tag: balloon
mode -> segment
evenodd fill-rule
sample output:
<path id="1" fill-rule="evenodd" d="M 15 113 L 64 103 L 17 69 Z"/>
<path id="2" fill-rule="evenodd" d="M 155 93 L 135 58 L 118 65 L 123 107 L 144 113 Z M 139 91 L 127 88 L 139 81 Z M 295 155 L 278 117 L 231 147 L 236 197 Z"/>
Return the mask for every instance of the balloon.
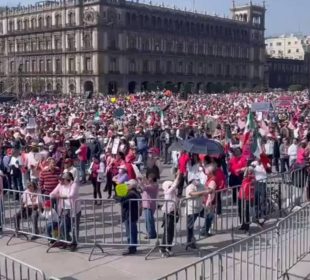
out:
<path id="1" fill-rule="evenodd" d="M 118 100 L 114 97 L 112 97 L 111 100 L 112 103 L 116 103 L 117 101 Z"/>
<path id="2" fill-rule="evenodd" d="M 128 193 L 128 186 L 125 184 L 119 184 L 115 186 L 116 195 L 119 197 L 126 197 Z"/>

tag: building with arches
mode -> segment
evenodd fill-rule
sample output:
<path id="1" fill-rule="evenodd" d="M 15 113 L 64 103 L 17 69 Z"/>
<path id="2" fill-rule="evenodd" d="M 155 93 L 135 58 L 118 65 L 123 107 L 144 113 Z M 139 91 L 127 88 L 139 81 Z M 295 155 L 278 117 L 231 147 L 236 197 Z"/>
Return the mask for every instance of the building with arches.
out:
<path id="1" fill-rule="evenodd" d="M 231 18 L 223 18 L 199 13 L 123 0 L 67 0 L 65 1 L 50 1 L 24 7 L 5 9 L 0 12 L 0 78 L 2 88 L 7 88 L 9 82 L 13 91 L 19 89 L 15 81 L 19 81 L 23 92 L 29 91 L 33 92 L 46 91 L 61 92 L 66 94 L 102 93 L 133 92 L 143 90 L 155 90 L 164 88 L 192 92 L 206 91 L 211 92 L 228 90 L 232 88 L 252 88 L 264 85 L 265 46 L 264 41 L 265 19 L 265 7 L 251 4 L 231 7 Z"/>

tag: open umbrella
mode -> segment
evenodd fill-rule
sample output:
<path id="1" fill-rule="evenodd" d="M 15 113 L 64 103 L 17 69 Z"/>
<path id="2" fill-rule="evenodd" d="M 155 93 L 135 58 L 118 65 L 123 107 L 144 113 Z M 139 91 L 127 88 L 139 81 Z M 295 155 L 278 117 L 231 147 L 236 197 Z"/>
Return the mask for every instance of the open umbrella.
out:
<path id="1" fill-rule="evenodd" d="M 176 141 L 175 143 L 174 141 L 168 149 L 169 152 L 175 151 L 180 152 L 178 151 L 182 151 L 184 150 L 183 141 Z"/>
<path id="2" fill-rule="evenodd" d="M 203 154 L 211 156 L 220 156 L 224 154 L 224 149 L 222 145 L 218 142 L 214 140 L 205 138 L 195 138 L 184 141 L 183 145 L 183 149 L 188 152 L 190 153 L 199 154 Z"/>

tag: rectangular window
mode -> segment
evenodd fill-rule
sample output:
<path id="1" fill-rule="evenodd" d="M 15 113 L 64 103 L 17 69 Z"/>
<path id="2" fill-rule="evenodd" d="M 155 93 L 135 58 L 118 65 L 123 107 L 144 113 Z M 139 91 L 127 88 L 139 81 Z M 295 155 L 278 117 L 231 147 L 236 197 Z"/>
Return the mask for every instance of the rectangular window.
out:
<path id="1" fill-rule="evenodd" d="M 55 67 L 56 73 L 61 73 L 62 66 L 61 63 L 61 59 L 56 59 L 55 63 Z"/>
<path id="2" fill-rule="evenodd" d="M 166 68 L 167 72 L 168 73 L 172 73 L 172 62 L 171 61 L 167 61 L 167 70 Z"/>
<path id="3" fill-rule="evenodd" d="M 25 71 L 26 73 L 30 72 L 30 64 L 28 60 L 25 62 Z"/>
<path id="4" fill-rule="evenodd" d="M 116 72 L 117 70 L 117 65 L 116 65 L 117 63 L 116 58 L 111 58 L 109 64 L 109 71 L 112 72 Z"/>
<path id="5" fill-rule="evenodd" d="M 61 39 L 57 37 L 56 39 L 55 37 L 55 49 L 58 50 L 62 49 L 61 43 Z"/>
<path id="6" fill-rule="evenodd" d="M 37 60 L 32 60 L 32 72 L 37 72 L 36 61 Z"/>
<path id="7" fill-rule="evenodd" d="M 75 62 L 74 58 L 69 58 L 69 72 L 72 73 L 75 71 Z"/>
<path id="8" fill-rule="evenodd" d="M 145 60 L 143 61 L 143 65 L 142 69 L 143 67 L 143 72 L 146 73 L 150 72 L 149 71 L 149 64 L 147 60 Z"/>
<path id="9" fill-rule="evenodd" d="M 40 73 L 45 72 L 44 65 L 44 60 L 40 60 L 39 63 L 39 71 Z"/>
<path id="10" fill-rule="evenodd" d="M 47 67 L 46 65 L 47 71 L 47 72 L 51 73 L 52 71 L 52 62 L 49 58 L 47 61 Z"/>
<path id="11" fill-rule="evenodd" d="M 158 60 L 156 60 L 155 67 L 155 71 L 156 73 L 160 73 L 161 72 L 160 65 L 160 61 Z"/>
<path id="12" fill-rule="evenodd" d="M 90 71 L 92 71 L 92 61 L 90 57 L 86 57 L 85 60 L 85 70 L 89 72 Z"/>

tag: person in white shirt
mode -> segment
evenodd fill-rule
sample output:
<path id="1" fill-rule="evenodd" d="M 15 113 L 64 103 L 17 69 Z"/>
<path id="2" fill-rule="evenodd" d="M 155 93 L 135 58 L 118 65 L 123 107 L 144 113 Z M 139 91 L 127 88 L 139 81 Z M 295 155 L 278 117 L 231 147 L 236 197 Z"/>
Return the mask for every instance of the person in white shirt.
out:
<path id="1" fill-rule="evenodd" d="M 252 162 L 251 166 L 254 168 L 255 181 L 255 207 L 256 219 L 261 226 L 263 222 L 261 222 L 258 220 L 262 218 L 264 219 L 267 213 L 266 212 L 267 186 L 266 181 L 267 183 L 267 173 L 261 161 L 257 159 L 257 161 Z"/>
<path id="2" fill-rule="evenodd" d="M 14 221 L 15 221 L 15 227 L 17 232 L 20 231 L 20 227 L 22 219 L 28 220 L 27 219 L 31 218 L 32 222 L 32 233 L 35 234 L 39 234 L 38 224 L 39 210 L 40 206 L 41 208 L 42 200 L 40 194 L 40 190 L 38 189 L 37 184 L 33 182 L 29 182 L 27 188 L 22 195 L 22 205 L 21 210 L 19 210 L 16 214 Z M 33 235 L 31 238 L 32 240 L 36 239 L 36 236 Z M 22 229 L 27 231 L 27 227 L 26 229 Z"/>
<path id="3" fill-rule="evenodd" d="M 292 144 L 289 146 L 288 151 L 289 161 L 289 165 L 292 166 L 295 162 L 297 158 L 298 142 L 297 138 L 294 138 Z"/>
<path id="4" fill-rule="evenodd" d="M 72 175 L 74 179 L 74 182 L 78 184 L 79 182 L 79 177 L 78 170 L 73 164 L 73 160 L 69 158 L 67 158 L 66 160 L 65 158 L 64 165 L 64 173 L 70 172 Z"/>
<path id="5" fill-rule="evenodd" d="M 187 217 L 187 247 L 195 249 L 196 248 L 194 236 L 194 226 L 195 222 L 198 217 L 204 217 L 205 213 L 204 214 L 203 199 L 202 195 L 198 195 L 204 190 L 204 184 L 203 186 L 200 182 L 199 176 L 191 180 L 189 185 L 186 188 L 186 199 L 185 214 Z"/>
<path id="6" fill-rule="evenodd" d="M 51 202 L 50 200 L 46 200 L 44 203 L 44 211 L 40 214 L 40 218 L 46 221 L 46 230 L 48 237 L 56 239 L 58 238 L 59 226 L 59 218 L 57 213 L 55 209 L 52 208 Z M 55 240 L 51 240 L 51 239 L 49 241 L 51 244 L 55 242 Z"/>

